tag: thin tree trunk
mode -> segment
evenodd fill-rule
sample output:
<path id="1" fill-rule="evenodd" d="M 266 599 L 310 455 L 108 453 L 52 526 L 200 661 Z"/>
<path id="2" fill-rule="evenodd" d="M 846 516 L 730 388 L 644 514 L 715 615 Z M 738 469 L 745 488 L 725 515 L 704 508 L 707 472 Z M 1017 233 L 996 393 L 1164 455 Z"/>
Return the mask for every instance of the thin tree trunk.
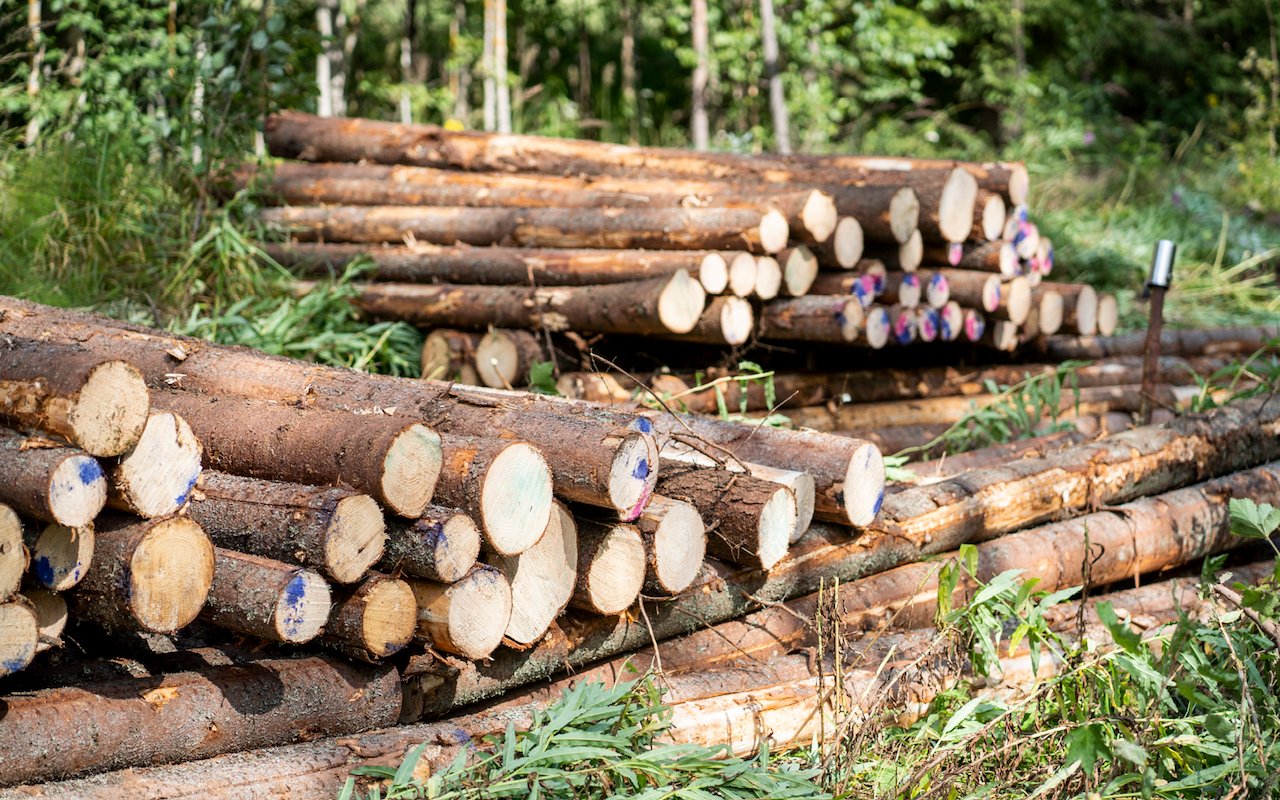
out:
<path id="1" fill-rule="evenodd" d="M 45 52 L 41 28 L 42 22 L 42 0 L 28 0 L 28 26 L 31 38 L 32 55 L 27 87 L 30 117 L 25 135 L 25 145 L 30 148 L 35 145 L 39 137 L 40 127 L 39 112 L 39 94 L 41 86 L 41 74 Z"/>
<path id="2" fill-rule="evenodd" d="M 412 589 L 406 581 L 371 571 L 361 583 L 333 588 L 331 612 L 324 628 L 323 643 L 358 660 L 380 659 L 400 651 L 412 640 L 416 628 L 418 611 Z"/>
<path id="3" fill-rule="evenodd" d="M 579 23 L 578 28 L 578 77 L 577 98 L 579 121 L 596 118 L 592 102 L 592 78 L 589 40 L 586 22 L 586 11 L 585 4 L 580 2 L 578 6 Z"/>
<path id="4" fill-rule="evenodd" d="M 620 11 L 622 26 L 621 62 L 622 82 L 622 98 L 623 112 L 628 121 L 628 144 L 634 146 L 639 144 L 640 116 L 636 88 L 635 27 L 633 0 L 621 0 Z"/>
<path id="5" fill-rule="evenodd" d="M 1020 79 L 1026 74 L 1026 64 L 1024 40 L 1024 0 L 1013 0 L 1012 22 L 1013 26 L 1013 43 L 1016 77 Z"/>
<path id="6" fill-rule="evenodd" d="M 332 74 L 332 55 L 334 51 L 333 8 L 338 0 L 318 0 L 316 9 L 317 31 L 322 40 L 321 50 L 317 55 L 316 73 L 318 94 L 317 107 L 318 116 L 326 118 L 334 116 L 334 104 Z"/>
<path id="7" fill-rule="evenodd" d="M 407 85 L 401 90 L 400 105 L 400 117 L 402 124 L 408 125 L 413 123 L 411 95 L 407 86 L 412 77 L 416 27 L 416 0 L 406 0 L 406 8 L 404 26 L 404 34 L 401 39 L 400 54 L 401 82 Z"/>
<path id="8" fill-rule="evenodd" d="M 469 96 L 472 70 L 470 65 L 460 64 L 461 37 L 465 31 L 466 13 L 466 4 L 464 0 L 456 0 L 453 16 L 450 21 L 450 53 L 454 63 L 450 68 L 450 89 L 454 97 L 454 118 L 466 127 L 470 115 Z"/>
<path id="9" fill-rule="evenodd" d="M 693 74 L 692 127 L 694 150 L 705 151 L 709 149 L 709 129 L 706 105 L 706 95 L 709 70 L 708 61 L 707 0 L 692 0 L 692 38 L 696 59 L 696 63 Z"/>
<path id="10" fill-rule="evenodd" d="M 496 84 L 496 128 L 498 133 L 508 134 L 512 132 L 511 106 L 508 64 L 507 11 L 506 0 L 493 0 L 494 35 L 493 40 L 493 62 Z"/>
<path id="11" fill-rule="evenodd" d="M 485 131 L 497 131 L 497 108 L 495 64 L 496 8 L 497 0 L 483 0 L 484 26 L 481 73 L 483 77 L 483 111 Z"/>
<path id="12" fill-rule="evenodd" d="M 789 120 L 782 79 L 779 73 L 779 53 L 776 33 L 773 0 L 760 0 L 765 71 L 769 84 L 770 107 L 773 123 L 776 151 L 782 154 L 791 154 L 789 127 Z"/>

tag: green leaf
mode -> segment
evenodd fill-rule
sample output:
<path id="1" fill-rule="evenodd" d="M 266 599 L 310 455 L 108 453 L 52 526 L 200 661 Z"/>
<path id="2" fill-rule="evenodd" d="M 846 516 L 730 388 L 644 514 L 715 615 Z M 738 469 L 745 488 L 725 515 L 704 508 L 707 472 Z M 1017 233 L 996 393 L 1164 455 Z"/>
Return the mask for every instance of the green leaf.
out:
<path id="1" fill-rule="evenodd" d="M 1075 728 L 1066 735 L 1065 740 L 1067 747 L 1064 759 L 1065 764 L 1071 764 L 1079 760 L 1085 772 L 1091 772 L 1098 758 L 1106 758 L 1111 756 L 1111 752 L 1106 743 L 1101 725 L 1095 723 Z"/>
<path id="2" fill-rule="evenodd" d="M 1249 499 L 1232 498 L 1229 503 L 1231 522 L 1231 533 L 1244 538 L 1267 539 L 1280 527 L 1280 510 L 1268 504 L 1258 504 Z"/>
<path id="3" fill-rule="evenodd" d="M 969 544 L 962 544 L 959 548 L 959 555 L 961 560 L 965 565 L 968 572 L 971 576 L 976 577 L 978 568 L 979 552 L 976 546 Z"/>
<path id="4" fill-rule="evenodd" d="M 405 786 L 410 784 L 413 780 L 413 773 L 428 744 L 429 743 L 424 741 L 406 756 L 404 760 L 394 774 L 392 781 L 392 787 Z"/>
<path id="5" fill-rule="evenodd" d="M 1040 578 L 1030 578 L 1022 583 L 1014 602 L 1013 605 L 1015 612 L 1021 609 L 1036 587 L 1041 580 Z"/>
<path id="6" fill-rule="evenodd" d="M 1205 728 L 1214 738 L 1224 742 L 1233 743 L 1236 737 L 1236 727 L 1235 723 L 1218 714 L 1207 714 L 1204 723 Z"/>
<path id="7" fill-rule="evenodd" d="M 1100 619 L 1118 645 L 1126 651 L 1133 654 L 1138 654 L 1141 643 L 1141 635 L 1135 632 L 1125 623 L 1121 622 L 1115 613 L 1111 601 L 1104 601 L 1097 604 L 1097 611 Z"/>
<path id="8" fill-rule="evenodd" d="M 529 369 L 529 386 L 539 393 L 558 396 L 559 392 L 556 387 L 553 362 L 549 362 L 533 361 Z"/>
<path id="9" fill-rule="evenodd" d="M 1201 578 L 1201 589 L 1202 593 L 1207 593 L 1210 587 L 1217 582 L 1216 574 L 1222 570 L 1229 554 L 1224 553 L 1217 556 L 1206 557 L 1202 565 Z"/>
<path id="10" fill-rule="evenodd" d="M 1135 742 L 1121 738 L 1111 740 L 1111 748 L 1116 756 L 1128 761 L 1140 768 L 1145 767 L 1148 757 L 1147 751 Z"/>
<path id="11" fill-rule="evenodd" d="M 356 782 L 355 778 L 349 776 L 337 800 L 350 800 L 354 793 Z"/>

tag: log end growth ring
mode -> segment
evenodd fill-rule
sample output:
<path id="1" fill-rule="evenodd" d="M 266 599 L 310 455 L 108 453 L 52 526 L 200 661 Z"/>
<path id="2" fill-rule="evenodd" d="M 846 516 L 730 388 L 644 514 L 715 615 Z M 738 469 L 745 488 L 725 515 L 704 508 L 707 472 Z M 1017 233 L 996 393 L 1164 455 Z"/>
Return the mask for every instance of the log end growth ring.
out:
<path id="1" fill-rule="evenodd" d="M 512 610 L 512 593 L 507 579 L 497 570 L 485 567 L 473 570 L 469 575 L 449 589 L 450 598 L 447 627 L 450 641 L 457 654 L 472 659 L 486 658 L 498 647 L 510 622 Z"/>
<path id="2" fill-rule="evenodd" d="M 436 571 L 444 582 L 454 582 L 461 579 L 475 564 L 481 549 L 481 535 L 477 526 L 470 516 L 458 512 L 448 519 L 443 525 L 434 543 L 434 563 Z"/>
<path id="3" fill-rule="evenodd" d="M 320 575 L 311 570 L 298 569 L 282 591 L 275 610 L 274 621 L 275 628 L 282 641 L 297 644 L 309 641 L 318 635 L 328 618 L 331 610 L 331 596 L 329 586 Z"/>
<path id="4" fill-rule="evenodd" d="M 671 332 L 681 334 L 691 332 L 696 325 L 706 304 L 706 293 L 701 284 L 691 278 L 686 270 L 678 269 L 663 288 L 658 301 L 658 313 L 660 322 Z"/>
<path id="5" fill-rule="evenodd" d="M 80 448 L 93 455 L 106 457 L 122 455 L 133 449 L 142 434 L 150 409 L 150 398 L 143 376 L 133 365 L 123 361 L 108 361 L 94 367 L 81 387 L 67 415 L 67 421 L 74 434 L 74 440 Z"/>
<path id="6" fill-rule="evenodd" d="M 724 292 L 728 285 L 728 265 L 723 256 L 717 252 L 712 252 L 703 257 L 699 266 L 699 281 L 708 295 L 718 295 Z"/>
<path id="7" fill-rule="evenodd" d="M 29 665 L 36 655 L 39 639 L 39 626 L 36 613 L 29 603 L 19 601 L 0 604 L 0 677 L 22 670 Z"/>
<path id="8" fill-rule="evenodd" d="M 866 340 L 869 346 L 875 349 L 881 349 L 886 346 L 890 335 L 891 323 L 887 310 L 881 306 L 874 306 L 865 313 L 864 327 Z"/>
<path id="9" fill-rule="evenodd" d="M 882 454 L 874 444 L 866 441 L 854 451 L 847 466 L 843 489 L 845 512 L 850 524 L 859 527 L 869 525 L 880 511 L 885 491 L 885 468 Z"/>
<path id="10" fill-rule="evenodd" d="M 918 228 L 919 222 L 920 203 L 918 197 L 913 189 L 909 187 L 904 187 L 895 193 L 890 202 L 889 209 L 889 218 L 891 231 L 896 241 L 901 244 L 907 242 Z M 1003 226 L 1003 217 L 1000 222 Z"/>
<path id="11" fill-rule="evenodd" d="M 1097 331 L 1098 312 L 1099 304 L 1097 293 L 1091 286 L 1083 284 L 1077 296 L 1075 312 L 1077 330 L 1079 334 L 1089 336 L 1095 335 Z"/>
<path id="12" fill-rule="evenodd" d="M 787 487 L 779 486 L 764 504 L 759 516 L 759 546 L 757 554 L 764 570 L 768 571 L 786 556 L 793 535 L 797 525 L 797 503 L 794 493 Z"/>
<path id="13" fill-rule="evenodd" d="M 33 571 L 40 584 L 53 591 L 65 591 L 72 588 L 85 576 L 91 563 L 95 545 L 95 535 L 91 525 L 76 529 L 54 523 L 46 526 L 33 546 Z M 0 544 L 0 557 L 3 557 L 4 544 Z M 3 586 L 3 574 L 0 572 L 0 586 Z"/>
<path id="14" fill-rule="evenodd" d="M 940 311 L 939 332 L 942 339 L 949 342 L 958 339 L 962 332 L 964 321 L 964 311 L 957 301 L 948 301 Z"/>
<path id="15" fill-rule="evenodd" d="M 325 545 L 326 571 L 336 582 L 345 584 L 357 581 L 381 558 L 386 541 L 385 522 L 381 509 L 369 495 L 352 495 L 339 500 L 326 530 Z"/>
<path id="16" fill-rule="evenodd" d="M 652 496 L 658 475 L 658 464 L 653 458 L 655 448 L 651 447 L 652 435 L 639 432 L 632 432 L 626 436 L 618 447 L 609 474 L 609 499 L 625 520 L 635 519 L 643 510 Z"/>
<path id="17" fill-rule="evenodd" d="M 179 415 L 169 412 L 157 412 L 149 417 L 135 449 L 120 461 L 113 474 L 113 499 L 128 510 L 146 518 L 154 518 L 174 513 L 185 504 L 196 484 L 202 470 L 202 447 L 186 421 Z"/>
<path id="18" fill-rule="evenodd" d="M 502 555 L 514 555 L 525 551 L 534 545 L 546 529 L 553 508 L 553 483 L 550 469 L 542 453 L 536 446 L 522 442 L 514 442 L 503 449 L 492 461 L 485 475 L 480 502 L 481 522 L 491 548 Z"/>
<path id="19" fill-rule="evenodd" d="M 836 315 L 836 320 L 840 327 L 840 332 L 844 341 L 853 342 L 857 340 L 865 322 L 865 316 L 861 301 L 854 297 L 850 297 L 839 300 Z"/>
<path id="20" fill-rule="evenodd" d="M 494 557 L 494 563 L 509 580 L 511 595 L 511 612 L 505 635 L 520 644 L 532 644 L 545 634 L 554 619 L 572 598 L 578 566 L 577 527 L 572 515 L 561 503 L 557 502 L 544 535 L 534 547 L 517 557 Z"/>
<path id="21" fill-rule="evenodd" d="M 1004 198 L 997 194 L 992 194 L 986 198 L 982 210 L 981 224 L 980 226 L 985 239 L 989 241 L 999 239 L 1002 234 L 1007 216 Z"/>
<path id="22" fill-rule="evenodd" d="M 666 591 L 676 595 L 691 584 L 701 568 L 706 550 L 705 524 L 693 505 L 683 502 L 673 502 L 670 509 L 654 531 L 654 550 L 660 555 L 656 560 L 656 571 L 658 580 Z"/>
<path id="23" fill-rule="evenodd" d="M 98 461 L 89 455 L 73 455 L 64 459 L 55 469 L 50 477 L 48 494 L 49 500 L 49 510 L 55 522 L 73 528 L 83 527 L 91 523 L 105 505 L 107 493 L 107 481 Z"/>
<path id="24" fill-rule="evenodd" d="M 838 265 L 845 269 L 853 269 L 862 257 L 864 246 L 864 236 L 862 228 L 858 221 L 852 217 L 843 217 L 838 221 L 833 237 L 832 248 Z"/>
<path id="25" fill-rule="evenodd" d="M 1097 333 L 1102 336 L 1109 336 L 1113 335 L 1118 326 L 1118 304 L 1115 295 L 1103 295 L 1098 299 L 1097 320 Z"/>
<path id="26" fill-rule="evenodd" d="M 158 633 L 172 633 L 192 622 L 204 606 L 212 584 L 215 560 L 213 543 L 197 523 L 185 517 L 172 517 L 153 524 L 135 550 L 130 561 L 129 590 L 134 617 L 145 630 Z"/>
<path id="27" fill-rule="evenodd" d="M 594 610 L 601 614 L 619 614 L 627 609 L 638 597 L 643 584 L 646 557 L 642 538 L 638 530 L 631 524 L 614 524 L 599 546 L 594 559 L 588 567 L 589 573 L 586 577 L 587 601 Z"/>
<path id="28" fill-rule="evenodd" d="M 370 589 L 364 599 L 362 626 L 364 647 L 375 657 L 385 657 L 393 654 L 404 648 L 411 640 L 417 628 L 417 606 L 414 594 L 409 584 L 399 579 L 387 579 L 379 582 Z"/>
<path id="29" fill-rule="evenodd" d="M 755 257 L 748 253 L 742 252 L 735 255 L 729 263 L 727 288 L 735 296 L 744 298 L 750 295 L 754 290 L 757 277 L 757 263 Z"/>
<path id="30" fill-rule="evenodd" d="M 419 517 L 431 499 L 442 465 L 442 448 L 440 436 L 435 430 L 421 423 L 415 423 L 402 431 L 389 447 L 384 461 L 381 482 L 381 490 L 387 504 L 395 513 L 411 518 Z"/>
<path id="31" fill-rule="evenodd" d="M 755 293 L 762 300 L 768 300 L 776 298 L 781 290 L 783 282 L 783 273 L 779 262 L 773 256 L 764 256 L 757 259 L 757 265 Z"/>
<path id="32" fill-rule="evenodd" d="M 40 635 L 53 641 L 42 641 L 37 644 L 36 651 L 41 652 L 54 646 L 54 642 L 59 640 L 68 622 L 68 606 L 63 596 L 55 592 L 42 589 L 27 587 L 22 594 L 30 603 L 35 613 Z"/>
<path id="33" fill-rule="evenodd" d="M 1064 300 L 1061 294 L 1053 290 L 1045 290 L 1040 298 L 1039 309 L 1039 324 L 1040 332 L 1045 335 L 1054 335 L 1060 330 L 1064 320 Z"/>

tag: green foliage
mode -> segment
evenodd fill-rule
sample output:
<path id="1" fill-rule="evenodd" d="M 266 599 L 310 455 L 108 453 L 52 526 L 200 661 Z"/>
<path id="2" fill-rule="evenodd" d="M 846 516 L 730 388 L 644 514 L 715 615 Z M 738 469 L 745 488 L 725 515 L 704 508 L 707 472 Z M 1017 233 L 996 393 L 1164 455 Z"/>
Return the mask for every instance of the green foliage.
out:
<path id="1" fill-rule="evenodd" d="M 366 800 L 428 797 L 443 800 L 509 797 L 595 799 L 625 797 L 649 800 L 672 797 L 706 800 L 714 798 L 830 798 L 814 784 L 819 772 L 771 762 L 767 749 L 750 761 L 734 757 L 723 748 L 661 742 L 671 723 L 671 711 L 660 703 L 660 693 L 648 678 L 610 687 L 588 681 L 564 692 L 561 699 L 545 711 L 537 712 L 528 731 L 518 733 L 511 725 L 502 737 L 491 737 L 476 754 L 464 749 L 449 767 L 423 781 L 411 777 L 426 744 L 412 750 L 398 768 L 372 766 L 355 768 L 353 774 L 387 783 L 358 794 L 356 777 L 349 778 L 340 798 L 360 797 Z"/>
<path id="2" fill-rule="evenodd" d="M 554 363 L 549 361 L 545 362 L 535 361 L 529 367 L 529 388 L 537 393 L 558 396 L 559 394 L 554 376 Z"/>

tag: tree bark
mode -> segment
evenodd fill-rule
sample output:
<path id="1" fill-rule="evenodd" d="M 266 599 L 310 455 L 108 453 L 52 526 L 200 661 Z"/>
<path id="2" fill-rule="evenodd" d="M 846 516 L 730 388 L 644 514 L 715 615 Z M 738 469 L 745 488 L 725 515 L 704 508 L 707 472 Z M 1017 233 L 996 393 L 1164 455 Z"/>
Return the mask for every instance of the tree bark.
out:
<path id="1" fill-rule="evenodd" d="M 496 131 L 501 134 L 510 134 L 512 130 L 512 122 L 508 62 L 507 9 L 506 0 L 493 0 L 494 35 L 493 40 L 493 66 L 496 83 Z"/>
<path id="2" fill-rule="evenodd" d="M 501 571 L 483 564 L 475 566 L 467 576 L 451 585 L 417 580 L 410 583 L 417 606 L 416 630 L 420 636 L 427 637 L 435 647 L 473 660 L 486 658 L 497 648 L 509 623 L 512 612 L 512 596 L 510 586 Z"/>
<path id="3" fill-rule="evenodd" d="M 13 427 L 38 430 L 61 438 L 90 455 L 106 457 L 122 455 L 132 450 L 142 433 L 150 403 L 145 383 L 140 373 L 127 362 L 103 359 L 75 348 L 45 343 L 33 345 L 16 342 L 0 342 L 0 418 Z"/>
<path id="4" fill-rule="evenodd" d="M 488 564 L 501 571 L 511 587 L 511 615 L 505 630 L 505 636 L 520 645 L 532 645 L 543 637 L 553 622 L 565 609 L 573 595 L 578 575 L 578 546 L 577 525 L 573 516 L 563 504 L 556 502 L 544 535 L 535 546 L 516 556 L 487 555 Z"/>
<path id="5" fill-rule="evenodd" d="M 965 307 L 981 309 L 989 314 L 993 313 L 1000 307 L 1004 292 L 1000 276 L 988 272 L 950 269 L 940 269 L 937 273 L 944 276 L 948 282 L 949 296 Z"/>
<path id="6" fill-rule="evenodd" d="M 315 569 L 341 584 L 359 580 L 382 556 L 387 538 L 382 511 L 371 497 L 341 488 L 326 488 L 241 477 L 210 471 L 204 473 L 184 512 L 199 524 L 217 546 Z"/>
<path id="7" fill-rule="evenodd" d="M 83 452 L 40 437 L 28 437 L 8 429 L 0 428 L 0 500 L 21 514 L 73 528 L 89 525 L 105 505 L 107 485 L 106 479 L 97 461 Z"/>
<path id="8" fill-rule="evenodd" d="M 62 636 L 68 620 L 68 609 L 65 599 L 58 593 L 28 585 L 21 596 L 29 603 L 35 615 L 38 628 L 38 642 L 35 648 L 37 654 L 55 647 L 63 647 Z"/>
<path id="9" fill-rule="evenodd" d="M 597 209 L 593 208 L 442 208 L 389 206 L 273 207 L 261 211 L 262 221 L 286 231 L 297 240 L 401 243 L 407 238 L 438 245 L 468 244 L 478 246 L 513 244 L 528 247 L 630 249 L 748 249 L 756 253 L 775 253 L 786 247 L 789 231 L 785 216 L 773 209 L 752 207 L 722 208 Z"/>
<path id="10" fill-rule="evenodd" d="M 497 131 L 497 107 L 495 49 L 497 0 L 483 0 L 483 40 L 481 70 L 483 78 L 483 113 L 484 131 L 489 132 Z"/>
<path id="11" fill-rule="evenodd" d="M 317 572 L 272 560 L 216 547 L 214 579 L 200 616 L 204 622 L 241 634 L 269 641 L 301 644 L 317 636 L 328 619 L 331 604 L 329 586 Z"/>
<path id="12" fill-rule="evenodd" d="M 108 628 L 134 629 L 169 634 L 184 627 L 196 618 L 208 595 L 214 575 L 214 548 L 209 538 L 195 521 L 181 517 L 168 517 L 145 521 L 121 515 L 103 515 L 96 521 L 94 556 L 87 574 L 67 596 L 72 615 L 97 622 Z"/>
<path id="13" fill-rule="evenodd" d="M 975 246 L 965 247 L 959 251 L 961 257 L 953 263 L 953 250 L 947 246 L 934 245 L 924 248 L 923 263 L 933 266 L 953 266 L 962 269 L 997 273 L 1008 279 L 1021 274 L 1021 266 L 1015 250 L 1011 243 L 1000 240 L 996 240 Z"/>
<path id="14" fill-rule="evenodd" d="M 635 27 L 632 0 L 622 0 L 619 7 L 622 26 L 622 37 L 620 58 L 621 64 L 622 92 L 622 103 L 623 111 L 628 123 L 628 145 L 635 146 L 639 144 L 640 114 L 636 90 Z"/>
<path id="15" fill-rule="evenodd" d="M 856 344 L 877 349 L 877 338 L 867 328 L 861 301 L 855 296 L 836 296 L 812 294 L 802 297 L 771 301 L 762 308 L 759 329 L 760 338 L 766 340 L 821 342 L 847 345 Z"/>
<path id="16" fill-rule="evenodd" d="M 361 583 L 338 587 L 332 589 L 332 607 L 323 631 L 322 642 L 351 657 L 367 661 L 381 659 L 400 651 L 412 640 L 417 624 L 418 610 L 411 585 L 405 581 L 371 571 Z"/>
<path id="17" fill-rule="evenodd" d="M 15 593 L 27 564 L 29 550 L 33 576 L 39 584 L 53 591 L 68 591 L 83 579 L 91 566 L 95 545 L 95 537 L 92 525 L 72 529 L 52 522 L 41 529 L 30 529 L 25 535 L 26 550 L 23 549 L 23 535 L 7 525 L 6 514 L 0 515 L 0 601 Z M 15 515 L 13 523 L 18 523 Z"/>
<path id="18" fill-rule="evenodd" d="M 1161 356 L 1180 356 L 1184 357 L 1246 355 L 1269 348 L 1268 340 L 1280 337 L 1280 329 L 1269 326 L 1248 328 L 1197 329 L 1187 330 L 1163 330 L 1161 336 Z M 1142 356 L 1145 347 L 1146 333 L 1138 333 L 1105 338 L 1065 336 L 1048 337 L 1041 346 L 1045 355 L 1055 360 L 1080 359 L 1100 359 L 1118 356 Z"/>
<path id="19" fill-rule="evenodd" d="M 682 341 L 726 345 L 737 345 L 745 343 L 750 338 L 755 326 L 754 312 L 750 302 L 736 296 L 718 296 L 711 299 L 691 330 L 684 334 L 670 337 Z"/>
<path id="20" fill-rule="evenodd" d="M 1042 282 L 1038 288 L 1057 292 L 1063 300 L 1063 315 L 1062 330 L 1067 333 L 1093 337 L 1097 332 L 1098 300 L 1096 291 L 1087 284 L 1073 284 Z"/>
<path id="21" fill-rule="evenodd" d="M 460 510 L 434 505 L 426 508 L 420 518 L 411 522 L 393 521 L 387 540 L 387 546 L 378 566 L 381 571 L 395 575 L 402 573 L 442 583 L 453 583 L 464 577 L 475 565 L 481 549 L 481 535 L 473 520 Z"/>
<path id="22" fill-rule="evenodd" d="M 191 428 L 181 416 L 165 411 L 159 411 L 149 416 L 142 435 L 133 451 L 108 465 L 108 505 L 115 509 L 129 512 L 145 518 L 154 518 L 175 513 L 187 502 L 202 470 L 203 448 Z"/>
<path id="23" fill-rule="evenodd" d="M 430 501 L 441 469 L 442 447 L 439 433 L 422 423 L 405 424 L 403 419 L 372 415 L 361 417 L 318 409 L 282 406 L 262 400 L 201 395 L 190 392 L 155 392 L 153 399 L 157 407 L 183 416 L 205 447 L 204 457 L 208 468 L 243 476 L 316 485 L 346 484 L 377 499 L 400 516 L 417 517 Z"/>
<path id="24" fill-rule="evenodd" d="M 550 361 L 549 354 L 538 334 L 516 329 L 506 330 L 494 328 L 482 337 L 476 348 L 475 361 L 476 369 L 484 385 L 491 388 L 506 389 L 528 385 L 530 368 L 534 363 Z"/>
<path id="25" fill-rule="evenodd" d="M 426 336 L 423 346 L 421 361 L 423 378 L 449 381 L 454 380 L 465 385 L 480 385 L 479 377 L 475 367 L 475 348 L 481 338 L 480 334 L 470 332 L 447 329 L 436 329 Z"/>

